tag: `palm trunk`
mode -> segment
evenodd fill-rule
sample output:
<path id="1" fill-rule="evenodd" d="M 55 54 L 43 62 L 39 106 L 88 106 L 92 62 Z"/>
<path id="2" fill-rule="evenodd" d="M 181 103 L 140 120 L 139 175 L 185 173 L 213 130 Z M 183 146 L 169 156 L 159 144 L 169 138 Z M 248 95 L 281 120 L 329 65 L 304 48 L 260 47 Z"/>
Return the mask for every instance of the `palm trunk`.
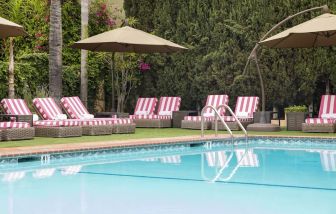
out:
<path id="1" fill-rule="evenodd" d="M 49 95 L 59 100 L 62 95 L 62 28 L 61 5 L 61 0 L 51 0 L 50 5 L 50 21 L 49 44 Z"/>
<path id="2" fill-rule="evenodd" d="M 15 97 L 15 93 L 14 76 L 14 48 L 13 39 L 11 36 L 10 40 L 10 44 L 9 48 L 10 52 L 9 61 L 8 78 L 8 96 L 10 99 L 14 99 Z"/>
<path id="3" fill-rule="evenodd" d="M 86 50 L 81 50 L 81 73 L 80 80 L 81 78 L 80 95 L 81 99 L 84 105 L 87 107 L 88 91 L 88 80 L 87 67 L 88 51 Z M 89 38 L 88 37 L 88 29 L 89 9 L 89 0 L 81 0 L 81 39 Z"/>

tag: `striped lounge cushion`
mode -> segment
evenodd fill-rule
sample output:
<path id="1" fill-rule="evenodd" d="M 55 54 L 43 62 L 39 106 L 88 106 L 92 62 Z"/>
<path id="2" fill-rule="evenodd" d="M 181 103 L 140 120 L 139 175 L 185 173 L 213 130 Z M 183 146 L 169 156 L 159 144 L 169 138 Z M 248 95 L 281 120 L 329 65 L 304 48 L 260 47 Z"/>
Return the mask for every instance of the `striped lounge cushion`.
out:
<path id="1" fill-rule="evenodd" d="M 327 124 L 336 123 L 336 95 L 323 95 L 321 99 L 319 113 L 318 118 L 308 118 L 304 121 L 308 124 Z"/>
<path id="2" fill-rule="evenodd" d="M 130 118 L 133 119 L 172 119 L 172 116 L 166 115 L 168 116 L 154 115 L 130 115 Z"/>
<path id="3" fill-rule="evenodd" d="M 1 102 L 1 104 L 6 114 L 19 115 L 32 115 L 32 114 L 26 103 L 23 99 L 3 99 Z"/>
<path id="4" fill-rule="evenodd" d="M 305 121 L 305 123 L 310 124 L 329 124 L 336 123 L 336 119 L 331 119 L 315 118 L 307 118 Z"/>
<path id="5" fill-rule="evenodd" d="M 133 124 L 133 120 L 128 118 L 116 118 L 118 119 L 105 120 L 105 122 L 109 125 L 120 125 Z"/>
<path id="6" fill-rule="evenodd" d="M 175 111 L 179 111 L 181 102 L 181 98 L 179 97 L 161 97 L 159 102 L 158 113 L 159 116 L 172 116 L 172 112 Z"/>
<path id="7" fill-rule="evenodd" d="M 138 98 L 136 106 L 134 111 L 134 115 L 150 115 L 154 114 L 155 108 L 157 104 L 157 98 Z"/>
<path id="8" fill-rule="evenodd" d="M 32 100 L 35 107 L 39 112 L 39 113 L 44 120 L 53 120 L 59 115 L 63 114 L 61 110 L 56 103 L 53 98 L 36 98 Z"/>
<path id="9" fill-rule="evenodd" d="M 76 126 L 80 126 L 80 122 L 76 120 L 39 120 L 41 121 L 36 121 L 34 122 L 34 126 L 39 127 L 67 127 Z"/>
<path id="10" fill-rule="evenodd" d="M 16 128 L 29 128 L 30 126 L 30 124 L 25 122 L 0 122 L 0 127 L 1 129 Z"/>
<path id="11" fill-rule="evenodd" d="M 201 116 L 186 116 L 185 115 L 184 120 L 188 121 L 192 121 L 199 122 L 201 121 Z M 213 121 L 214 119 L 214 117 L 204 117 L 205 121 Z"/>

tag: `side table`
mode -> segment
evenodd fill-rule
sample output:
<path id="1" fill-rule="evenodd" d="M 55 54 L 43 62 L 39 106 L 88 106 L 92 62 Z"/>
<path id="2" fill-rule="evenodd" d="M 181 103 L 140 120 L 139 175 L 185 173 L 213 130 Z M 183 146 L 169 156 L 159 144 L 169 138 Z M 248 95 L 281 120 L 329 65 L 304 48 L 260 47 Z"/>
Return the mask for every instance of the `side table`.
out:
<path id="1" fill-rule="evenodd" d="M 198 112 L 196 111 L 190 110 L 186 110 L 184 111 L 173 111 L 172 113 L 173 127 L 176 128 L 181 128 L 181 122 L 184 118 L 186 116 L 198 116 Z"/>

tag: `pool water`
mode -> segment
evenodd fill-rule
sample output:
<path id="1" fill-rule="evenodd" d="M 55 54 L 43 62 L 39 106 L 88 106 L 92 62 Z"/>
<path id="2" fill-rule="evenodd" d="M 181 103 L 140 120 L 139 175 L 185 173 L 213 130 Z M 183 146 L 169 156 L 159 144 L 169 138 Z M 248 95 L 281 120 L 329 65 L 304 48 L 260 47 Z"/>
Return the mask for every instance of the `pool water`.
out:
<path id="1" fill-rule="evenodd" d="M 210 144 L 181 145 L 112 152 L 105 151 L 99 154 L 93 151 L 89 153 L 48 156 L 37 161 L 25 162 L 14 160 L 0 160 L 0 214 L 19 214 L 23 213 L 40 214 L 87 214 L 91 213 L 108 214 L 167 214 L 190 214 L 220 213 L 297 214 L 332 214 L 336 213 L 336 140 L 329 140 L 325 141 L 310 139 L 299 140 L 293 139 L 261 139 L 257 138 L 249 140 L 248 146 L 242 141 L 234 145 L 225 143 L 217 142 Z"/>

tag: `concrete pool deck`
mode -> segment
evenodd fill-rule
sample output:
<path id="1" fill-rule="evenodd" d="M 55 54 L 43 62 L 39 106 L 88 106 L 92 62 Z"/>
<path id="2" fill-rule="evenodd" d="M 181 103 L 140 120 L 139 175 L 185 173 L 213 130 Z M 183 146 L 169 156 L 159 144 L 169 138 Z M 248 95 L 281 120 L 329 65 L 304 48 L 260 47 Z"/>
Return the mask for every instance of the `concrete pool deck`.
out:
<path id="1" fill-rule="evenodd" d="M 43 154 L 70 152 L 105 149 L 123 147 L 130 147 L 143 146 L 163 144 L 171 144 L 187 142 L 192 141 L 203 141 L 214 140 L 227 139 L 231 136 L 225 134 L 221 134 L 216 137 L 215 135 L 207 135 L 202 138 L 199 136 L 191 136 L 159 138 L 134 139 L 130 140 L 111 141 L 91 142 L 74 143 L 62 144 L 42 145 L 36 146 L 30 146 L 7 148 L 0 148 L 0 158 L 14 157 L 19 156 L 25 156 Z"/>

